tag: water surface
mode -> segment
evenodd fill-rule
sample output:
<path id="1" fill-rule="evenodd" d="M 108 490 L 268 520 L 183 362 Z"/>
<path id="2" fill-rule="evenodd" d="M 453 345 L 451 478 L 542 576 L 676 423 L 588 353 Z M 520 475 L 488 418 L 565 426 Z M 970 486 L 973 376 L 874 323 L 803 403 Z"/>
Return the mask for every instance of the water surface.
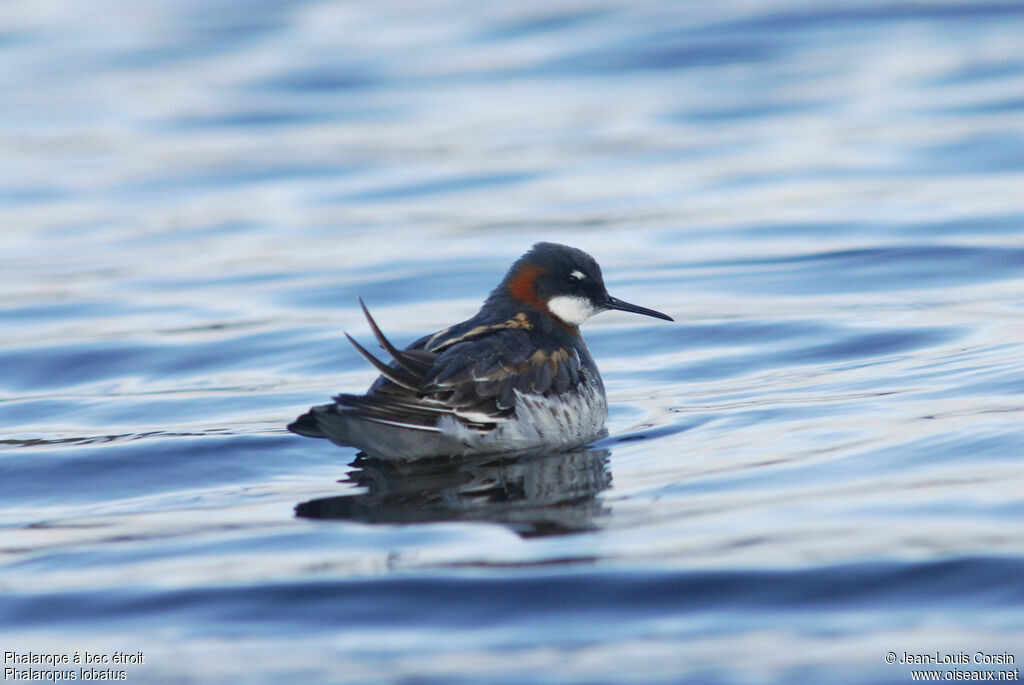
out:
<path id="1" fill-rule="evenodd" d="M 1020 664 L 1024 634 L 1024 343 L 1024 8 L 1019 3 L 607 2 L 437 2 L 428 4 L 108 1 L 85 13 L 72 2 L 10 4 L 0 24 L 0 424 L 0 641 L 3 651 L 145 653 L 146 664 L 125 667 L 133 682 L 478 682 L 601 683 L 908 682 L 910 666 L 886 664 L 885 653 L 1012 653 Z M 369 385 L 375 375 L 341 335 L 372 339 L 356 301 L 362 295 L 389 336 L 401 344 L 471 315 L 514 258 L 539 239 L 569 243 L 595 255 L 615 296 L 669 313 L 677 324 L 607 312 L 584 328 L 609 390 L 609 438 L 573 454 L 392 464 L 356 459 L 355 451 L 287 434 L 283 426 L 312 403 Z"/>

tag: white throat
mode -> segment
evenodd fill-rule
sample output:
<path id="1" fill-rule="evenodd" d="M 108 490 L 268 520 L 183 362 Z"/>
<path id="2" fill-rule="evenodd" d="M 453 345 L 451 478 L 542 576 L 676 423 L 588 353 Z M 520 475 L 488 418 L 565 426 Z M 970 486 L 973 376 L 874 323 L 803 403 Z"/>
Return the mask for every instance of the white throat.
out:
<path id="1" fill-rule="evenodd" d="M 578 326 L 600 311 L 592 305 L 589 299 L 578 296 L 559 295 L 550 299 L 547 304 L 549 311 L 567 324 L 574 326 Z"/>

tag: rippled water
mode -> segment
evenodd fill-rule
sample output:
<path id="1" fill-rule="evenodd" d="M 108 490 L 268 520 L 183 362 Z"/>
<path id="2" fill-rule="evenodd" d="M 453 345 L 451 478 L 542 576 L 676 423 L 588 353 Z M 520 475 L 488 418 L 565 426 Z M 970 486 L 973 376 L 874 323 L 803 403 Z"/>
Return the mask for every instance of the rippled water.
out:
<path id="1" fill-rule="evenodd" d="M 503 682 L 598 683 L 909 682 L 910 666 L 885 663 L 885 653 L 1015 653 L 1013 669 L 1024 659 L 1024 71 L 1024 6 L 1017 2 L 472 2 L 386 3 L 174 1 L 79 3 L 8 3 L 0 15 L 0 631 L 2 650 L 146 654 L 125 672 L 132 682 Z M 371 339 L 356 302 L 363 295 L 392 339 L 404 343 L 470 315 L 516 256 L 542 238 L 586 248 L 602 263 L 611 294 L 674 315 L 676 324 L 608 312 L 584 329 L 610 394 L 610 437 L 579 453 L 400 464 L 355 459 L 355 451 L 287 434 L 283 426 L 307 406 L 368 385 L 374 375 L 341 335 Z"/>

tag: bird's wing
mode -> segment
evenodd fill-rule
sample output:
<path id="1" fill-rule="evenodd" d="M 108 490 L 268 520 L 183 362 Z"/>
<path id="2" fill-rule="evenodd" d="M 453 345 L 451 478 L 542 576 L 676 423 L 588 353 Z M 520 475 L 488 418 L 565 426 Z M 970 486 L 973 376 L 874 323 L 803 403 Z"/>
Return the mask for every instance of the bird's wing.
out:
<path id="1" fill-rule="evenodd" d="M 499 413 L 509 412 L 515 407 L 516 393 L 540 395 L 565 392 L 577 386 L 582 380 L 582 360 L 574 348 L 553 343 L 537 345 L 525 329 L 493 327 L 475 339 L 455 343 L 441 352 L 421 380 L 418 391 L 428 397 L 440 398 L 454 407 L 478 407 Z"/>
<path id="2" fill-rule="evenodd" d="M 367 395 L 341 395 L 335 398 L 336 404 L 357 411 L 362 418 L 380 423 L 434 431 L 442 416 L 453 416 L 471 428 L 487 431 L 512 413 L 516 402 L 516 392 L 539 395 L 569 391 L 585 379 L 586 372 L 579 354 L 573 347 L 554 344 L 537 346 L 529 334 L 530 325 L 523 317 L 515 317 L 507 322 L 477 327 L 461 335 L 435 336 L 405 350 L 396 349 L 381 332 L 364 305 L 364 312 L 379 343 L 394 359 L 389 365 L 375 357 L 349 336 L 350 343 L 390 382 L 376 384 Z"/>

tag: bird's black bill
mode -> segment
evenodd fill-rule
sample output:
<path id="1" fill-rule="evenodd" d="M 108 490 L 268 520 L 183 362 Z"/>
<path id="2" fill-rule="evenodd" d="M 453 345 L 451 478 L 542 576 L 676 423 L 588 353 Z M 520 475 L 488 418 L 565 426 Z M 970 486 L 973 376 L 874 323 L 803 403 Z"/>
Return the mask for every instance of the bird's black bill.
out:
<path id="1" fill-rule="evenodd" d="M 615 310 L 640 314 L 669 321 L 675 320 L 663 313 L 626 302 L 610 296 L 603 304 L 604 308 Z"/>

